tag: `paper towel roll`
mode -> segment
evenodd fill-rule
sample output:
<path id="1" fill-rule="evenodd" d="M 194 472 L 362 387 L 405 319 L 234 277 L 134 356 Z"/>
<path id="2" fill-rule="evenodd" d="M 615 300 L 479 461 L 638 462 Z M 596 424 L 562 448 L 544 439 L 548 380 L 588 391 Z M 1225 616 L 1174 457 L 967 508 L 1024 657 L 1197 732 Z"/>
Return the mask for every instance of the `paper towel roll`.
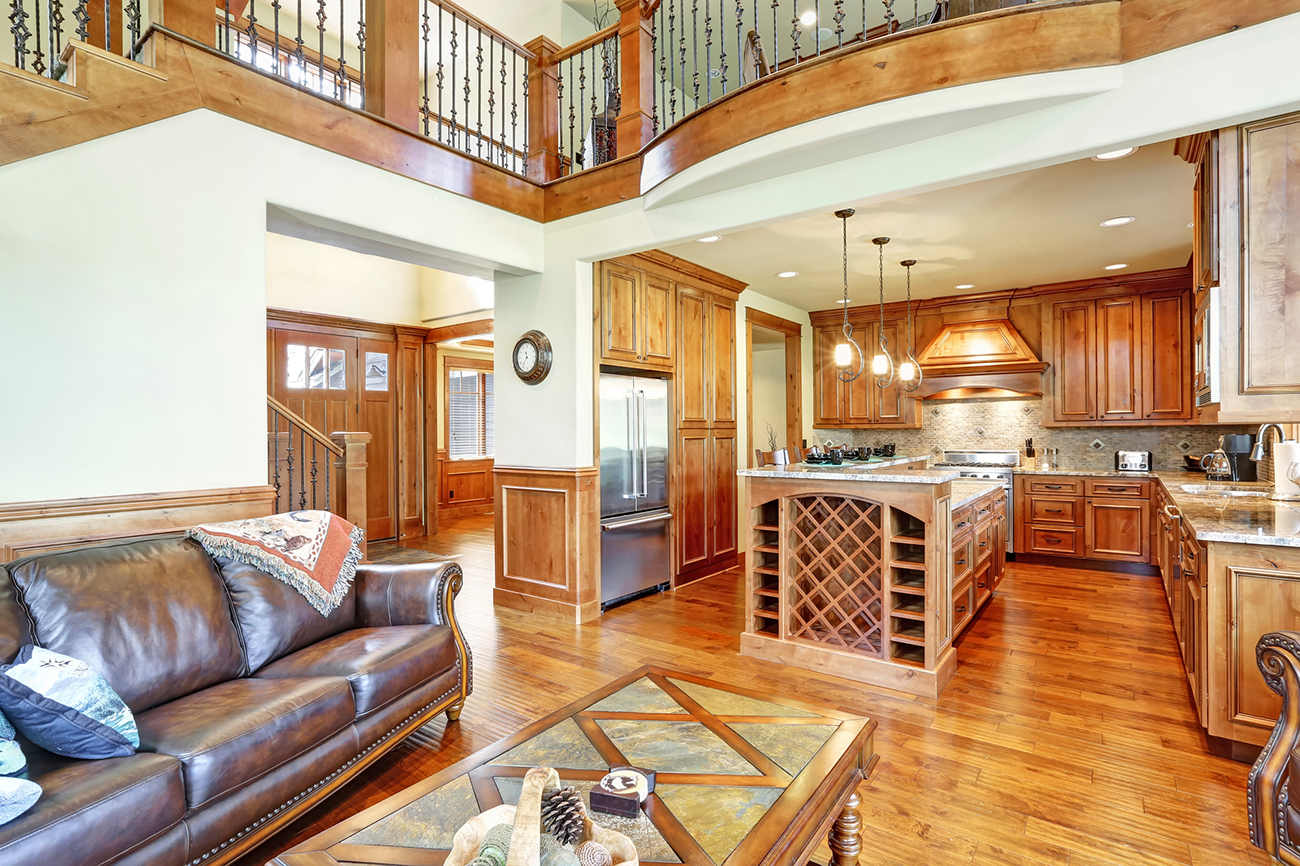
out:
<path id="1" fill-rule="evenodd" d="M 1300 495 L 1300 485 L 1288 479 L 1288 471 L 1292 463 L 1300 462 L 1300 442 L 1292 441 L 1274 443 L 1272 452 L 1275 484 L 1274 493 L 1280 495 Z"/>

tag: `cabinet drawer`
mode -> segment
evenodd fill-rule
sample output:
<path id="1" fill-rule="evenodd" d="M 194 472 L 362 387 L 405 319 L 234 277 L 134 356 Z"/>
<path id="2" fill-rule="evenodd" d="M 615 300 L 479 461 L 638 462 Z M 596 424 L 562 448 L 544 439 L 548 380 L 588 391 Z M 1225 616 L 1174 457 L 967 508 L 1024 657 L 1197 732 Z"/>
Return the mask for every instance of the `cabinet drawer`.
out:
<path id="1" fill-rule="evenodd" d="M 991 521 L 977 526 L 974 536 L 974 546 L 975 562 L 982 563 L 989 557 L 992 552 L 993 523 Z"/>
<path id="2" fill-rule="evenodd" d="M 1082 525 L 1083 499 L 1074 498 L 1033 496 L 1026 499 L 1026 515 L 1024 520 L 1028 523 L 1059 524 L 1073 526 Z"/>
<path id="3" fill-rule="evenodd" d="M 1083 478 L 1037 478 L 1031 477 L 1026 486 L 1026 492 L 1030 494 L 1069 495 L 1083 495 Z"/>
<path id="4" fill-rule="evenodd" d="M 953 552 L 953 576 L 954 582 L 964 580 L 972 574 L 975 563 L 975 543 L 973 535 L 969 535 L 955 546 Z"/>
<path id="5" fill-rule="evenodd" d="M 953 531 L 954 538 L 974 525 L 974 511 L 972 506 L 968 505 L 954 510 L 952 515 Z"/>
<path id="6" fill-rule="evenodd" d="M 992 496 L 987 496 L 973 503 L 974 515 L 974 519 L 977 525 L 981 524 L 985 524 L 992 519 L 994 511 L 994 501 Z"/>
<path id="7" fill-rule="evenodd" d="M 975 613 L 976 605 L 974 582 L 968 579 L 955 584 L 953 594 L 953 608 L 952 612 L 953 632 L 955 638 L 969 623 Z"/>
<path id="8" fill-rule="evenodd" d="M 1080 556 L 1083 552 L 1083 531 L 1072 527 L 1055 527 L 1027 526 L 1026 531 L 1029 552 L 1069 556 Z"/>
<path id="9" fill-rule="evenodd" d="M 1129 496 L 1143 498 L 1149 498 L 1149 491 L 1148 482 L 1142 481 L 1132 481 L 1121 479 L 1088 479 L 1087 484 L 1087 495 L 1103 497 Z"/>
<path id="10" fill-rule="evenodd" d="M 991 597 L 993 590 L 993 572 L 991 563 L 987 563 L 978 569 L 973 579 L 976 606 L 980 607 Z"/>

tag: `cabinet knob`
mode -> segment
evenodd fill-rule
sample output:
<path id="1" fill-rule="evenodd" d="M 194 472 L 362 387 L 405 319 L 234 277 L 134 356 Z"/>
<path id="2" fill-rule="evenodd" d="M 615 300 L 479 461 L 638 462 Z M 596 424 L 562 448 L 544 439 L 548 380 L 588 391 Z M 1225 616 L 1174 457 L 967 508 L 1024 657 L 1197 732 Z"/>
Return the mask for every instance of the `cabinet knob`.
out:
<path id="1" fill-rule="evenodd" d="M 960 613 L 965 612 L 966 608 L 966 605 L 956 606 L 955 610 Z"/>
<path id="2" fill-rule="evenodd" d="M 966 559 L 961 559 L 959 560 L 955 560 L 955 564 L 960 565 L 962 565 L 966 564 Z"/>

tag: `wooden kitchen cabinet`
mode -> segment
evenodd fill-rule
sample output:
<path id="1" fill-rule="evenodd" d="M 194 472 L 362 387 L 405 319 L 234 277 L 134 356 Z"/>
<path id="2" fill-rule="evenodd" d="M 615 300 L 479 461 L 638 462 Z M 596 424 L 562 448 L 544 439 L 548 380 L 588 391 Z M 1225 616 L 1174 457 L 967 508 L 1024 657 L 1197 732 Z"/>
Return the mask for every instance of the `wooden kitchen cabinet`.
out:
<path id="1" fill-rule="evenodd" d="M 1000 489 L 986 494 L 973 502 L 952 511 L 952 576 L 953 586 L 951 618 L 955 637 L 968 625 L 975 612 L 990 599 L 1005 574 L 1006 562 L 1006 494 Z"/>
<path id="2" fill-rule="evenodd" d="M 850 382 L 840 381 L 834 362 L 834 347 L 844 339 L 839 326 L 814 327 L 815 362 L 814 367 L 814 426 L 820 428 L 859 428 L 901 429 L 921 427 L 915 399 L 906 397 L 896 370 L 894 381 L 884 389 L 877 385 L 878 377 L 871 372 L 871 358 L 879 351 L 880 322 L 854 323 L 853 339 L 859 344 L 867 360 L 862 374 Z M 904 322 L 887 320 L 883 329 L 892 354 L 897 362 L 900 344 L 905 340 Z"/>
<path id="3" fill-rule="evenodd" d="M 610 261 L 600 263 L 600 282 L 599 313 L 601 362 L 637 368 L 671 369 L 673 364 L 675 289 L 674 283 L 660 275 L 649 273 L 618 262 Z"/>
<path id="4" fill-rule="evenodd" d="M 1054 335 L 1054 417 L 1057 422 L 1096 422 L 1096 310 L 1094 301 L 1060 302 L 1053 306 L 1052 322 Z"/>
<path id="5" fill-rule="evenodd" d="M 1150 562 L 1153 531 L 1150 500 L 1151 484 L 1145 480 L 1129 478 L 1049 476 L 1017 476 L 1015 482 L 1017 524 L 1015 528 L 1017 552 L 1054 556 L 1126 562 Z"/>
<path id="6" fill-rule="evenodd" d="M 1085 516 L 1085 538 L 1084 555 L 1091 559 L 1128 562 L 1149 562 L 1150 558 L 1150 502 L 1144 498 L 1091 498 L 1086 501 Z"/>
<path id="7" fill-rule="evenodd" d="M 1097 421 L 1133 421 L 1140 417 L 1140 387 L 1142 375 L 1142 363 L 1140 345 L 1142 303 L 1138 296 L 1127 296 L 1096 301 L 1096 341 Z"/>

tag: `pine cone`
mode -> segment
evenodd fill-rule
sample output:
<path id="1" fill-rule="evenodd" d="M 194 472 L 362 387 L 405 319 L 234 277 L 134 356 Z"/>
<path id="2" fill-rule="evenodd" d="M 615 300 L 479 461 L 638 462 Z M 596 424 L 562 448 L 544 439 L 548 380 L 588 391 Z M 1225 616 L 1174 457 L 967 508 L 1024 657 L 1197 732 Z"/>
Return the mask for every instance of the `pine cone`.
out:
<path id="1" fill-rule="evenodd" d="M 544 792 L 541 803 L 540 816 L 543 829 L 566 846 L 573 846 L 581 839 L 586 815 L 582 797 L 572 785 Z"/>

